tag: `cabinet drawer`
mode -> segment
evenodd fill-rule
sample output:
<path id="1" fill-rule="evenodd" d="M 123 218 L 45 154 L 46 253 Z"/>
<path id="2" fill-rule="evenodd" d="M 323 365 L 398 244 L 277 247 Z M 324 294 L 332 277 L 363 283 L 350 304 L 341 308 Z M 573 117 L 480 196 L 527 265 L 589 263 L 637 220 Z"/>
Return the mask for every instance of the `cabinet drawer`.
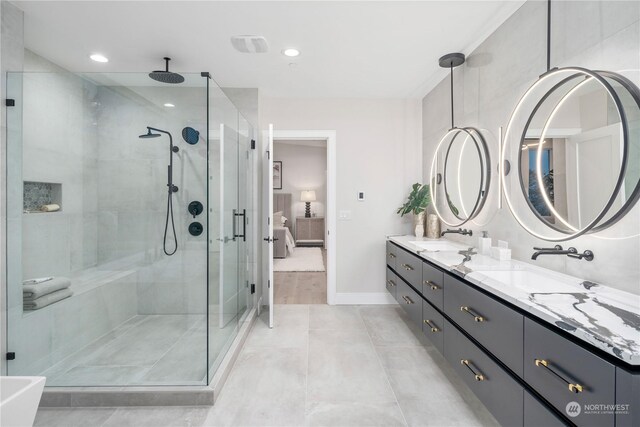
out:
<path id="1" fill-rule="evenodd" d="M 451 324 L 445 322 L 444 333 L 444 341 L 445 357 L 457 373 L 467 384 L 494 416 L 499 423 L 504 426 L 523 426 L 523 389 L 514 379 L 479 348 L 469 340 Z"/>
<path id="2" fill-rule="evenodd" d="M 389 241 L 387 241 L 386 244 L 386 261 L 388 266 L 395 270 L 396 270 L 396 263 L 397 253 L 399 249 Z"/>
<path id="3" fill-rule="evenodd" d="M 625 427 L 640 426 L 640 373 L 633 374 L 620 368 L 616 368 L 616 405 L 629 405 L 628 407 L 620 408 L 616 414 L 615 418 L 617 427 Z"/>
<path id="4" fill-rule="evenodd" d="M 396 275 L 389 267 L 387 267 L 386 272 L 386 288 L 389 293 L 395 298 L 396 296 L 397 286 L 400 281 Z"/>
<path id="5" fill-rule="evenodd" d="M 402 250 L 397 250 L 395 253 L 397 254 L 395 271 L 416 289 L 422 291 L 422 260 L 406 251 Z"/>
<path id="6" fill-rule="evenodd" d="M 422 332 L 433 345 L 443 354 L 444 336 L 444 317 L 428 302 L 422 299 Z"/>
<path id="7" fill-rule="evenodd" d="M 614 404 L 615 382 L 615 370 L 614 366 L 588 351 L 564 338 L 547 328 L 529 319 L 525 319 L 524 378 L 536 391 L 561 412 L 565 413 L 568 403 L 575 402 L 581 405 L 581 410 L 578 416 L 568 418 L 579 426 L 614 426 L 614 414 L 590 412 L 586 405 Z"/>
<path id="8" fill-rule="evenodd" d="M 426 262 L 423 262 L 422 271 L 422 294 L 427 299 L 436 307 L 441 310 L 443 310 L 444 287 L 444 273 Z"/>
<path id="9" fill-rule="evenodd" d="M 521 377 L 523 373 L 523 316 L 508 307 L 455 278 L 445 274 L 444 312 L 513 371 Z"/>
<path id="10" fill-rule="evenodd" d="M 564 421 L 560 420 L 556 414 L 544 404 L 528 392 L 524 391 L 524 427 L 561 427 L 567 425 Z"/>
<path id="11" fill-rule="evenodd" d="M 396 299 L 401 306 L 409 316 L 413 323 L 419 326 L 422 321 L 422 299 L 417 292 L 416 292 L 408 285 L 401 280 L 400 280 L 397 287 L 396 295 Z"/>

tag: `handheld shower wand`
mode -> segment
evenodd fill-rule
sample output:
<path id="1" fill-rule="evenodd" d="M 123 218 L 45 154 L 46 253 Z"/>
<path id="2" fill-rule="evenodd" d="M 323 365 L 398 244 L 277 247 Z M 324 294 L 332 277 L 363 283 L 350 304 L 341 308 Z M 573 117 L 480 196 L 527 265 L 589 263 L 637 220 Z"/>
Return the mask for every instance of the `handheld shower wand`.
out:
<path id="1" fill-rule="evenodd" d="M 163 241 L 163 250 L 166 255 L 171 256 L 176 253 L 178 246 L 173 212 L 172 197 L 173 193 L 178 192 L 178 187 L 173 184 L 173 154 L 178 152 L 179 148 L 173 145 L 173 142 L 171 133 L 167 131 L 151 127 L 147 127 L 147 134 L 140 135 L 139 138 L 145 139 L 148 138 L 155 138 L 161 136 L 157 133 L 151 133 L 154 132 L 158 132 L 166 134 L 169 138 L 169 164 L 167 168 L 168 172 L 167 181 L 168 194 L 167 199 L 167 204 L 165 226 Z M 173 251 L 167 250 L 167 239 L 169 223 L 170 219 L 173 233 L 174 247 Z"/>

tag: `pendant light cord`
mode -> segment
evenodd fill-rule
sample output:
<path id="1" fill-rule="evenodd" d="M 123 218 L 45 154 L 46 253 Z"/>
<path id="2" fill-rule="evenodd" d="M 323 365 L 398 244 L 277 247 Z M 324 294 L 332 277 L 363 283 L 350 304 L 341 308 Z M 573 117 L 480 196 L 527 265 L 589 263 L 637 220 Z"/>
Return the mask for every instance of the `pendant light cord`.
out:
<path id="1" fill-rule="evenodd" d="M 551 0 L 547 0 L 547 53 L 546 57 L 547 65 L 547 70 L 548 72 L 551 68 L 551 61 L 550 57 L 551 47 Z"/>
<path id="2" fill-rule="evenodd" d="M 455 128 L 454 123 L 454 98 L 453 77 L 453 60 L 450 65 L 450 85 L 451 105 L 451 129 Z"/>

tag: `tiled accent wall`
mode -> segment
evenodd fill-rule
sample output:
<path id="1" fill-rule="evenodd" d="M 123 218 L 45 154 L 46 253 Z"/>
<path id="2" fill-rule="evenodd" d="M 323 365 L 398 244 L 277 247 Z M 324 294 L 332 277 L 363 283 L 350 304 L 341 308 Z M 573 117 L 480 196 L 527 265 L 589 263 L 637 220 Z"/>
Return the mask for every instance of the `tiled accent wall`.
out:
<path id="1" fill-rule="evenodd" d="M 521 96 L 546 68 L 546 2 L 528 1 L 472 52 L 468 54 L 466 63 L 454 71 L 456 126 L 471 126 L 481 129 L 489 145 L 492 162 L 492 182 L 487 203 L 478 217 L 464 226 L 474 230 L 473 237 L 451 236 L 447 237 L 473 246 L 483 230 L 487 230 L 495 246 L 497 239 L 509 241 L 513 258 L 640 295 L 640 242 L 639 233 L 640 203 L 636 205 L 622 220 L 603 232 L 584 236 L 562 243 L 564 247 L 574 246 L 580 251 L 588 249 L 594 252 L 595 258 L 591 263 L 566 257 L 542 257 L 535 261 L 530 260 L 534 246 L 543 247 L 556 244 L 538 239 L 527 233 L 516 221 L 507 206 L 498 209 L 498 174 L 496 169 L 499 127 L 505 128 L 513 109 Z M 551 67 L 578 66 L 594 69 L 624 72 L 640 86 L 640 1 L 574 1 L 552 3 L 552 38 Z M 450 84 L 448 76 L 423 98 L 423 180 L 428 183 L 432 157 L 438 142 L 450 126 Z"/>
<path id="2" fill-rule="evenodd" d="M 23 193 L 23 209 L 26 211 L 30 211 L 39 210 L 44 205 L 55 203 L 60 205 L 61 184 L 41 182 L 24 182 Z"/>

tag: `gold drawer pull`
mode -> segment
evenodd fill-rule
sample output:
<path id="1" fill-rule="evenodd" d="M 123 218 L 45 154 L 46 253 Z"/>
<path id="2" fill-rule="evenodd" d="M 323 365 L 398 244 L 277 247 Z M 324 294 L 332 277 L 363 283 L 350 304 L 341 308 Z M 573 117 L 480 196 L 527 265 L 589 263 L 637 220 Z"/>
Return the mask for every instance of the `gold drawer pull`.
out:
<path id="1" fill-rule="evenodd" d="M 387 279 L 387 284 L 391 287 L 395 287 L 396 285 L 397 284 L 393 281 L 389 279 L 388 281 Z"/>
<path id="2" fill-rule="evenodd" d="M 388 254 L 389 257 L 395 259 L 396 257 L 396 255 L 390 252 Z"/>
<path id="3" fill-rule="evenodd" d="M 474 375 L 476 381 L 482 381 L 485 379 L 484 375 L 478 372 L 476 372 L 471 365 L 470 361 L 465 359 L 461 359 L 461 364 L 466 366 Z"/>
<path id="4" fill-rule="evenodd" d="M 407 264 L 401 264 L 401 266 L 405 268 L 405 270 L 409 271 L 413 271 L 414 269 L 413 267 Z"/>
<path id="5" fill-rule="evenodd" d="M 475 321 L 478 322 L 484 322 L 485 318 L 476 313 L 474 313 L 472 309 L 471 309 L 467 306 L 461 306 L 460 309 L 461 311 L 465 312 L 470 315 L 473 316 Z"/>
<path id="6" fill-rule="evenodd" d="M 536 366 L 545 368 L 548 372 L 552 373 L 555 377 L 567 385 L 570 392 L 575 393 L 580 393 L 584 391 L 584 387 L 581 385 L 576 383 L 572 383 L 566 379 L 561 375 L 549 366 L 551 364 L 547 360 L 541 359 L 533 359 Z"/>
<path id="7" fill-rule="evenodd" d="M 413 302 L 408 296 L 403 296 L 403 298 L 407 304 L 414 304 L 414 300 Z"/>
<path id="8" fill-rule="evenodd" d="M 431 332 L 435 333 L 439 331 L 439 330 L 435 325 L 431 323 L 433 321 L 429 320 L 425 320 L 427 319 L 423 320 L 424 324 L 425 324 L 430 327 L 431 331 Z"/>
<path id="9" fill-rule="evenodd" d="M 430 289 L 435 291 L 436 290 L 440 289 L 440 287 L 436 284 L 433 282 L 429 280 L 424 280 L 423 283 L 428 286 L 430 286 Z"/>

